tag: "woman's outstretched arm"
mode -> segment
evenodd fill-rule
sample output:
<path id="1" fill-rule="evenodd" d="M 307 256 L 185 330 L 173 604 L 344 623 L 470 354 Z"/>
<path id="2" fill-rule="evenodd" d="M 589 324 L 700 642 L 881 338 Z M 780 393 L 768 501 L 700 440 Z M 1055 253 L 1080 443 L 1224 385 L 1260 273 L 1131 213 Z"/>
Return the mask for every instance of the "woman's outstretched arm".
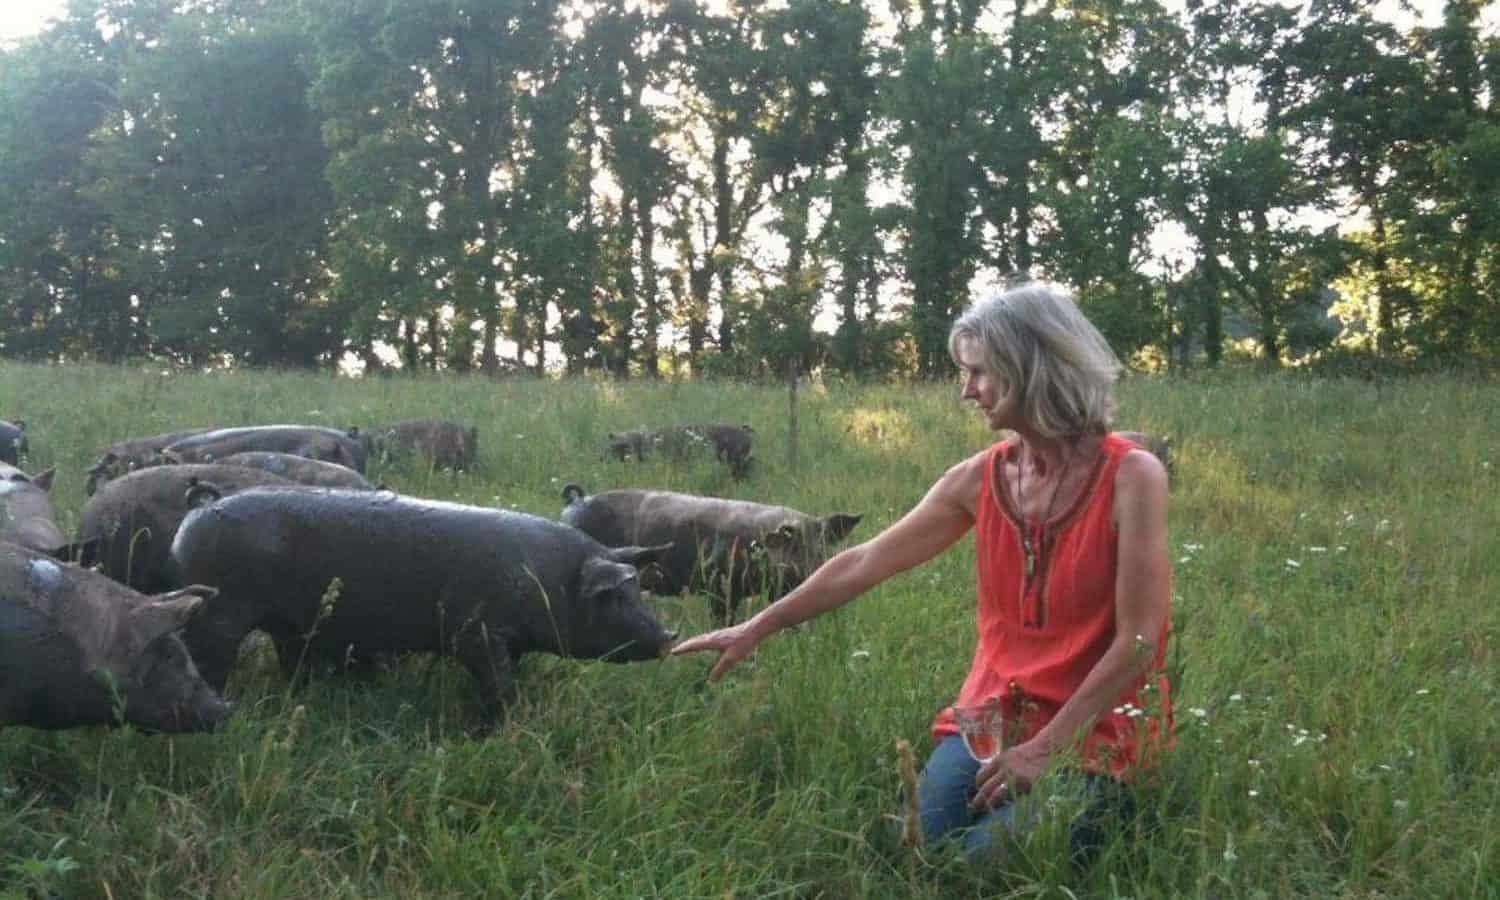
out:
<path id="1" fill-rule="evenodd" d="M 719 650 L 721 654 L 709 677 L 715 681 L 755 649 L 762 639 L 783 628 L 804 622 L 847 603 L 884 580 L 931 559 L 959 540 L 972 526 L 986 452 L 982 452 L 950 468 L 906 515 L 866 542 L 844 550 L 824 563 L 800 586 L 743 623 L 693 637 L 678 644 L 672 654 Z"/>

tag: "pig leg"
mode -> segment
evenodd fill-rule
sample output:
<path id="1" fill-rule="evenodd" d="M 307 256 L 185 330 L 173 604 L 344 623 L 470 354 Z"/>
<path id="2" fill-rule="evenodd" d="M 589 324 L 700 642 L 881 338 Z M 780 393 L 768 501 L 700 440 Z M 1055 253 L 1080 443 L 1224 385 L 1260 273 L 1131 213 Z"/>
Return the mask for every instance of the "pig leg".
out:
<path id="1" fill-rule="evenodd" d="M 257 605 L 239 601 L 231 591 L 221 590 L 218 595 L 205 601 L 200 612 L 191 619 L 183 630 L 183 636 L 195 664 L 203 678 L 218 692 L 222 693 L 229 675 L 237 660 L 241 643 L 246 635 L 260 625 L 260 611 Z"/>
<path id="2" fill-rule="evenodd" d="M 478 683 L 482 708 L 487 717 L 496 719 L 517 696 L 516 663 L 503 637 L 490 631 L 481 623 L 474 627 L 467 628 L 456 638 L 455 654 L 460 663 L 468 670 Z"/>

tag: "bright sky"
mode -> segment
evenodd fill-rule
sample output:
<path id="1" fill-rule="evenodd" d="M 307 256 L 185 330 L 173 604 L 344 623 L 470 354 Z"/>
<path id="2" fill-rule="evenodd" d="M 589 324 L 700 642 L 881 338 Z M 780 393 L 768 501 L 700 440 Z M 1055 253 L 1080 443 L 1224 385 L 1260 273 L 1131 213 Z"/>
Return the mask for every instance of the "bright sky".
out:
<path id="1" fill-rule="evenodd" d="M 15 39 L 40 31 L 48 20 L 60 17 L 65 10 L 65 0 L 0 0 L 0 44 L 12 43 Z M 1413 0 L 1412 5 L 1419 13 L 1423 24 L 1436 24 L 1440 19 L 1443 0 Z M 1380 7 L 1383 14 L 1405 24 L 1410 19 L 1400 12 L 1398 0 L 1382 0 Z M 1500 4 L 1493 4 L 1483 16 L 1492 32 L 1500 25 Z M 1179 6 L 1181 1 L 1165 0 L 1168 6 Z"/>

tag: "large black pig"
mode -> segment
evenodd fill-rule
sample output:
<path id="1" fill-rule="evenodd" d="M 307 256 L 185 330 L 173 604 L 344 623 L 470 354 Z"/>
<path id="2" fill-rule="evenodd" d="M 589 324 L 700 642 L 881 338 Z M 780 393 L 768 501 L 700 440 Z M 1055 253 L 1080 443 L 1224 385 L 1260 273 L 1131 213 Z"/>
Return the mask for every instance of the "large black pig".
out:
<path id="1" fill-rule="evenodd" d="M 99 564 L 106 575 L 139 590 L 151 592 L 174 588 L 186 582 L 173 582 L 167 575 L 165 565 L 175 532 L 189 510 L 188 489 L 198 482 L 213 486 L 214 493 L 225 495 L 256 486 L 290 486 L 292 482 L 277 475 L 248 467 L 211 464 L 181 464 L 139 469 L 104 485 L 85 503 L 81 515 L 78 542 L 84 549 L 80 561 L 87 565 Z"/>
<path id="2" fill-rule="evenodd" d="M 663 491 L 629 489 L 607 491 L 589 496 L 575 483 L 565 486 L 562 519 L 608 546 L 669 543 L 673 546 L 661 559 L 641 572 L 642 587 L 657 593 L 704 592 L 710 595 L 714 620 L 721 625 L 734 621 L 743 598 L 764 592 L 773 601 L 796 587 L 830 555 L 832 548 L 845 539 L 862 517 L 840 512 L 821 519 L 786 507 Z"/>
<path id="3" fill-rule="evenodd" d="M 608 548 L 569 526 L 531 515 L 379 493 L 315 489 L 262 488 L 243 492 L 194 510 L 181 524 L 170 555 L 179 580 L 215 585 L 221 592 L 185 632 L 192 654 L 211 684 L 223 686 L 244 636 L 255 628 L 271 634 L 283 669 L 293 674 L 304 657 L 341 662 L 389 652 L 421 651 L 452 655 L 477 679 L 487 712 L 496 712 L 515 695 L 515 662 L 524 652 L 543 651 L 574 657 L 626 661 L 652 659 L 664 654 L 673 638 L 640 601 L 636 568 L 667 548 Z"/>
<path id="4" fill-rule="evenodd" d="M 92 496 L 100 485 L 136 469 L 159 465 L 166 461 L 162 456 L 162 451 L 173 443 L 182 439 L 214 430 L 213 428 L 197 428 L 120 441 L 105 449 L 100 458 L 87 472 L 86 494 Z"/>
<path id="5" fill-rule="evenodd" d="M 50 468 L 33 477 L 8 464 L 0 463 L 0 540 L 41 552 L 59 556 L 65 555 L 68 542 L 57 525 L 55 512 L 49 496 L 56 469 Z"/>
<path id="6" fill-rule="evenodd" d="M 229 715 L 231 708 L 199 675 L 178 632 L 213 589 L 196 586 L 155 598 L 140 594 L 93 571 L 61 563 L 26 548 L 0 543 L 0 723 L 50 729 L 127 722 L 145 730 L 171 732 L 213 729 Z"/>
<path id="7" fill-rule="evenodd" d="M 237 453 L 253 451 L 280 452 L 340 464 L 361 473 L 365 472 L 367 452 L 357 427 L 346 431 L 318 426 L 292 425 L 262 425 L 219 429 L 183 438 L 165 448 L 163 454 L 174 463 L 207 463 Z"/>

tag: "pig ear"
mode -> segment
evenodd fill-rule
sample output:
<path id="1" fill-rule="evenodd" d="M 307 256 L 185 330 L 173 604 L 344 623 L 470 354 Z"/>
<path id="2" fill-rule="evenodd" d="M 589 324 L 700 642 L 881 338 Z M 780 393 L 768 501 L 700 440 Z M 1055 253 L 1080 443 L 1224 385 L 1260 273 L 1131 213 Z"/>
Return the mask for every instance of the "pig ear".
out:
<path id="1" fill-rule="evenodd" d="M 131 620 L 149 640 L 184 627 L 205 601 L 215 596 L 218 592 L 216 588 L 200 585 L 193 585 L 177 591 L 151 597 L 132 611 Z"/>
<path id="2" fill-rule="evenodd" d="M 55 465 L 36 475 L 31 478 L 31 483 L 45 492 L 50 492 L 55 476 Z"/>
<path id="3" fill-rule="evenodd" d="M 607 555 L 612 559 L 618 562 L 625 563 L 639 569 L 648 564 L 659 561 L 674 545 L 670 542 L 665 544 L 653 546 L 625 546 L 609 550 Z"/>
<path id="4" fill-rule="evenodd" d="M 862 514 L 835 513 L 827 517 L 823 522 L 823 529 L 826 540 L 834 543 L 841 541 L 849 535 L 862 518 Z"/>
<path id="5" fill-rule="evenodd" d="M 185 492 L 184 499 L 187 508 L 192 509 L 210 504 L 222 498 L 223 492 L 217 485 L 212 482 L 200 480 L 196 476 L 189 478 L 189 486 Z"/>
<path id="6" fill-rule="evenodd" d="M 582 567 L 581 594 L 587 599 L 593 599 L 614 591 L 637 577 L 636 568 L 601 557 L 594 556 L 585 561 Z"/>

